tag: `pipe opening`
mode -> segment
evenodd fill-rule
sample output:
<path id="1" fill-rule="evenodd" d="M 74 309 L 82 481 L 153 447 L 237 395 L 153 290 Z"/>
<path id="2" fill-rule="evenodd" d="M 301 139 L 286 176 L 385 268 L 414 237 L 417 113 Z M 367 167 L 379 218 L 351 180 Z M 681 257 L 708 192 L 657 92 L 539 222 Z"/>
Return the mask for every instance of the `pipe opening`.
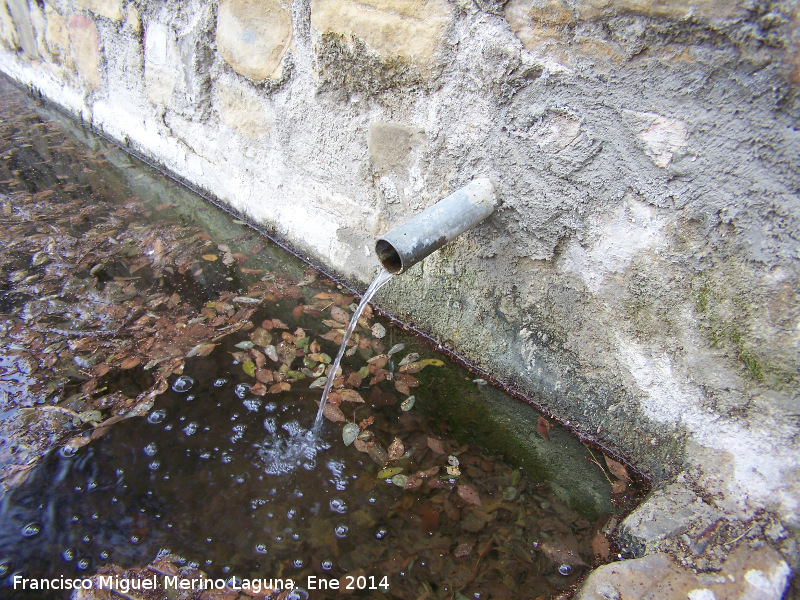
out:
<path id="1" fill-rule="evenodd" d="M 403 266 L 402 259 L 392 244 L 385 240 L 379 239 L 376 243 L 375 250 L 378 257 L 384 268 L 389 272 L 393 274 L 396 274 L 402 271 Z"/>

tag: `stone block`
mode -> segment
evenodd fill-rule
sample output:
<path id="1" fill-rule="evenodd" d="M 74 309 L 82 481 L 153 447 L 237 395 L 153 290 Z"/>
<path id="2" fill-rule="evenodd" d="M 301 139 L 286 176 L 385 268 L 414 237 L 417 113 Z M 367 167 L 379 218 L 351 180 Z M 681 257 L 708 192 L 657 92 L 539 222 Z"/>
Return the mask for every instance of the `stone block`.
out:
<path id="1" fill-rule="evenodd" d="M 44 41 L 48 52 L 55 60 L 66 63 L 69 59 L 69 33 L 67 23 L 63 16 L 49 5 L 47 5 L 45 11 L 45 30 Z"/>
<path id="2" fill-rule="evenodd" d="M 271 127 L 271 122 L 266 117 L 261 100 L 254 91 L 244 86 L 236 84 L 223 84 L 219 85 L 217 107 L 223 124 L 230 129 L 251 140 L 257 139 L 268 132 Z"/>
<path id="3" fill-rule="evenodd" d="M 38 58 L 39 54 L 30 16 L 27 0 L 6 0 L 5 2 L 13 27 L 9 29 L 16 34 L 15 38 L 12 32 L 9 37 L 15 42 L 17 48 L 21 48 L 28 58 Z"/>
<path id="4" fill-rule="evenodd" d="M 68 22 L 68 28 L 72 61 L 78 73 L 91 88 L 100 89 L 100 38 L 95 22 L 90 18 L 79 14 L 71 16 Z"/>
<path id="5" fill-rule="evenodd" d="M 0 40 L 4 45 L 13 50 L 19 49 L 19 41 L 14 23 L 5 3 L 6 2 L 0 2 Z"/>
<path id="6" fill-rule="evenodd" d="M 629 128 L 636 134 L 638 141 L 644 152 L 653 162 L 657 167 L 664 168 L 671 163 L 674 156 L 684 151 L 688 144 L 688 131 L 686 123 L 680 120 L 652 113 L 623 110 L 622 115 Z"/>
<path id="7" fill-rule="evenodd" d="M 403 174 L 408 168 L 411 152 L 414 146 L 420 142 L 424 135 L 424 131 L 420 128 L 392 122 L 372 122 L 369 127 L 368 140 L 368 147 L 371 160 L 377 172 L 381 173 L 392 172 Z"/>
<path id="8" fill-rule="evenodd" d="M 279 80 L 282 75 L 281 62 L 292 41 L 292 31 L 291 14 L 289 8 L 277 0 L 221 0 L 218 15 L 217 34 L 217 43 L 219 51 L 225 61 L 238 73 L 256 81 L 263 81 L 269 79 Z"/>
<path id="9" fill-rule="evenodd" d="M 791 572 L 787 564 L 775 550 L 766 546 L 752 549 L 743 544 L 732 553 L 718 573 L 695 573 L 676 564 L 668 555 L 661 553 L 652 554 L 642 558 L 603 565 L 589 575 L 575 596 L 576 600 L 780 600 L 788 584 Z"/>
<path id="10" fill-rule="evenodd" d="M 179 78 L 179 72 L 176 67 L 177 59 L 176 45 L 173 34 L 168 26 L 156 21 L 149 21 L 145 31 L 145 54 L 144 69 L 146 93 L 150 102 L 156 105 L 169 105 L 172 99 L 172 95 Z"/>
<path id="11" fill-rule="evenodd" d="M 80 9 L 87 10 L 97 15 L 108 19 L 115 22 L 120 22 L 124 14 L 123 7 L 123 0 L 77 0 L 77 4 Z"/>
<path id="12" fill-rule="evenodd" d="M 384 57 L 402 57 L 421 67 L 431 66 L 435 54 L 444 38 L 452 17 L 450 5 L 444 0 L 403 0 L 396 2 L 385 0 L 366 0 L 359 2 L 348 0 L 312 0 L 311 15 L 312 27 L 321 34 L 330 33 L 359 38 L 372 50 Z"/>
<path id="13" fill-rule="evenodd" d="M 684 486 L 677 482 L 653 493 L 643 504 L 638 507 L 623 521 L 621 537 L 638 547 L 653 548 L 659 541 L 681 535 L 694 525 L 701 523 L 705 526 L 713 522 L 721 516 L 720 512 Z"/>

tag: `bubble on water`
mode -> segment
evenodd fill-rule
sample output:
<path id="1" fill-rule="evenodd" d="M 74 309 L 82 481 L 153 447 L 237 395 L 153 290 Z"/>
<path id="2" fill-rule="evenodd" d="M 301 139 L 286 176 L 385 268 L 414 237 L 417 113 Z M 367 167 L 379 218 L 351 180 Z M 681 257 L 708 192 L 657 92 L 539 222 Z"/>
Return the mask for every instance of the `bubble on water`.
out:
<path id="1" fill-rule="evenodd" d="M 155 442 L 152 442 L 148 444 L 143 448 L 145 454 L 152 457 L 153 456 L 157 453 L 157 446 Z"/>
<path id="2" fill-rule="evenodd" d="M 37 535 L 41 532 L 41 525 L 35 522 L 31 522 L 23 527 L 20 532 L 23 537 L 29 538 L 33 537 Z"/>
<path id="3" fill-rule="evenodd" d="M 165 432 L 166 431 L 171 431 L 173 428 L 174 427 L 173 424 L 169 424 L 164 427 Z"/>
<path id="4" fill-rule="evenodd" d="M 267 554 L 267 546 L 264 544 L 257 544 L 255 547 L 255 552 L 262 555 Z"/>
<path id="5" fill-rule="evenodd" d="M 84 536 L 83 537 L 81 541 L 84 543 L 88 543 L 90 542 L 92 538 L 91 535 L 88 534 Z"/>
<path id="6" fill-rule="evenodd" d="M 294 519 L 298 512 L 296 508 L 291 508 L 287 511 L 286 518 L 290 520 Z"/>
<path id="7" fill-rule="evenodd" d="M 203 449 L 198 453 L 199 458 L 204 459 L 208 459 L 213 455 L 210 451 Z"/>
<path id="8" fill-rule="evenodd" d="M 378 526 L 380 527 L 377 527 L 374 533 L 374 537 L 377 539 L 384 539 L 388 534 L 388 530 L 387 528 L 383 526 Z"/>
<path id="9" fill-rule="evenodd" d="M 264 405 L 264 410 L 269 413 L 274 412 L 278 407 L 278 405 L 274 402 L 269 402 Z"/>
<path id="10" fill-rule="evenodd" d="M 194 570 L 199 569 L 199 562 L 195 561 L 191 561 L 187 563 L 187 567 L 190 569 Z"/>
<path id="11" fill-rule="evenodd" d="M 244 383 L 240 383 L 235 386 L 234 390 L 234 394 L 240 399 L 244 399 L 247 395 L 251 388 L 251 386 Z"/>
<path id="12" fill-rule="evenodd" d="M 66 548 L 62 553 L 62 559 L 66 562 L 70 562 L 74 560 L 75 558 L 76 553 L 74 549 L 72 548 Z"/>
<path id="13" fill-rule="evenodd" d="M 274 435 L 277 431 L 276 419 L 272 418 L 267 418 L 263 420 L 263 425 L 267 432 Z"/>
<path id="14" fill-rule="evenodd" d="M 238 424 L 232 427 L 233 434 L 230 439 L 231 443 L 235 443 L 242 438 L 246 429 L 246 426 L 242 424 Z"/>
<path id="15" fill-rule="evenodd" d="M 99 520 L 99 513 L 94 513 L 90 516 L 91 520 Z"/>
<path id="16" fill-rule="evenodd" d="M 243 404 L 247 409 L 249 411 L 254 412 L 258 411 L 263 401 L 256 399 L 243 400 Z"/>
<path id="17" fill-rule="evenodd" d="M 152 411 L 148 414 L 147 421 L 151 424 L 156 424 L 160 423 L 165 419 L 167 415 L 167 411 L 162 409 Z"/>
<path id="18" fill-rule="evenodd" d="M 305 590 L 298 588 L 293 590 L 286 596 L 286 600 L 309 600 L 309 594 Z"/>
<path id="19" fill-rule="evenodd" d="M 95 481 L 90 481 L 87 486 L 89 490 L 93 490 L 97 488 L 98 487 L 98 483 Z"/>
<path id="20" fill-rule="evenodd" d="M 148 469 L 152 471 L 157 471 L 160 467 L 160 460 L 156 459 L 155 459 L 148 464 Z"/>
<path id="21" fill-rule="evenodd" d="M 166 547 L 163 547 L 158 550 L 158 552 L 155 558 L 160 559 L 165 558 L 171 554 L 171 549 Z"/>
<path id="22" fill-rule="evenodd" d="M 377 497 L 373 495 L 370 495 L 368 498 L 368 503 L 371 504 L 375 504 L 377 501 Z"/>
<path id="23" fill-rule="evenodd" d="M 333 561 L 328 559 L 323 559 L 320 564 L 321 568 L 325 571 L 330 571 L 333 567 L 334 566 Z"/>
<path id="24" fill-rule="evenodd" d="M 573 572 L 573 568 L 571 565 L 567 564 L 562 564 L 558 567 L 558 571 L 560 575 L 564 576 L 568 576 Z"/>
<path id="25" fill-rule="evenodd" d="M 292 564 L 295 569 L 302 569 L 305 565 L 305 560 L 302 558 L 298 558 L 294 559 Z"/>
<path id="26" fill-rule="evenodd" d="M 334 530 L 336 537 L 341 539 L 346 537 L 349 533 L 349 527 L 345 524 L 340 524 L 335 527 Z"/>
<path id="27" fill-rule="evenodd" d="M 191 402 L 195 400 L 196 396 L 192 394 L 188 395 L 187 395 L 185 399 L 187 402 Z"/>
<path id="28" fill-rule="evenodd" d="M 195 383 L 194 379 L 186 375 L 181 375 L 175 379 L 171 387 L 174 392 L 180 393 L 185 392 L 192 388 Z"/>
<path id="29" fill-rule="evenodd" d="M 231 455 L 226 452 L 223 452 L 221 460 L 222 460 L 223 464 L 228 464 L 232 462 L 233 458 Z"/>
<path id="30" fill-rule="evenodd" d="M 3 560 L 0 564 L 0 577 L 5 577 L 3 576 L 7 575 L 11 568 L 11 563 L 7 560 Z"/>
<path id="31" fill-rule="evenodd" d="M 227 383 L 227 379 L 223 378 L 218 378 L 213 382 L 213 386 L 218 388 L 223 386 Z"/>
<path id="32" fill-rule="evenodd" d="M 70 445 L 65 445 L 59 449 L 59 455 L 63 458 L 69 458 L 73 457 L 77 453 L 78 449 L 77 447 Z"/>
<path id="33" fill-rule="evenodd" d="M 292 533 L 291 537 L 293 541 L 299 541 L 301 536 L 297 533 Z"/>
<path id="34" fill-rule="evenodd" d="M 183 428 L 183 431 L 186 436 L 190 436 L 196 433 L 197 430 L 199 425 L 195 422 L 190 422 L 187 426 Z"/>
<path id="35" fill-rule="evenodd" d="M 129 542 L 132 544 L 138 544 L 140 540 L 139 536 L 135 535 L 133 535 L 129 537 Z"/>
<path id="36" fill-rule="evenodd" d="M 228 573 L 232 570 L 232 569 L 231 565 L 226 565 L 222 567 L 222 571 L 227 574 Z"/>
<path id="37" fill-rule="evenodd" d="M 89 568 L 91 564 L 91 560 L 88 558 L 84 557 L 84 558 L 79 559 L 77 563 L 76 564 L 77 569 L 81 570 L 85 570 Z"/>
<path id="38" fill-rule="evenodd" d="M 104 560 L 108 559 L 110 555 L 110 552 L 106 550 L 104 550 L 99 553 L 99 558 L 103 559 Z"/>
<path id="39" fill-rule="evenodd" d="M 343 499 L 339 498 L 335 498 L 330 500 L 329 505 L 331 511 L 336 513 L 343 514 L 347 512 L 347 507 L 346 503 Z"/>

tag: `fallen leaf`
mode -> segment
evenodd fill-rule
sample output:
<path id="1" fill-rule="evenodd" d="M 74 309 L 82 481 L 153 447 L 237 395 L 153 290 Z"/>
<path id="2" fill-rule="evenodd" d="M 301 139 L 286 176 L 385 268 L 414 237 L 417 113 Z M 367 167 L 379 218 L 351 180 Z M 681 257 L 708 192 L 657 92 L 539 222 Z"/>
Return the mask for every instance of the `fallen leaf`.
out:
<path id="1" fill-rule="evenodd" d="M 402 457 L 405 451 L 402 441 L 398 438 L 396 436 L 388 448 L 388 456 L 389 460 L 393 461 L 398 460 Z"/>
<path id="2" fill-rule="evenodd" d="M 360 431 L 359 426 L 354 423 L 347 423 L 344 427 L 342 433 L 343 442 L 347 446 L 351 445 L 356 439 Z"/>
<path id="3" fill-rule="evenodd" d="M 598 532 L 594 537 L 591 544 L 592 553 L 600 559 L 600 560 L 605 561 L 609 558 L 611 551 L 611 545 L 607 537 L 602 532 Z"/>
<path id="4" fill-rule="evenodd" d="M 206 254 L 202 255 L 202 258 L 207 261 L 216 261 L 218 258 L 218 256 L 213 254 Z"/>
<path id="5" fill-rule="evenodd" d="M 629 481 L 630 477 L 626 468 L 623 464 L 610 458 L 610 457 L 604 455 L 605 461 L 607 465 L 609 470 L 613 475 L 619 479 Z"/>
<path id="6" fill-rule="evenodd" d="M 454 556 L 458 558 L 462 558 L 470 554 L 472 550 L 472 546 L 466 543 L 462 543 L 457 546 L 453 552 Z"/>
<path id="7" fill-rule="evenodd" d="M 193 347 L 186 355 L 187 358 L 197 356 L 207 356 L 213 351 L 217 344 L 207 343 L 202 343 Z"/>
<path id="8" fill-rule="evenodd" d="M 357 391 L 349 389 L 343 389 L 338 392 L 342 400 L 344 401 L 356 403 L 364 403 L 365 401 Z"/>
<path id="9" fill-rule="evenodd" d="M 388 467 L 383 469 L 377 474 L 377 478 L 381 479 L 385 479 L 390 478 L 402 472 L 403 468 L 396 466 L 394 467 Z"/>
<path id="10" fill-rule="evenodd" d="M 442 455 L 446 454 L 446 452 L 441 441 L 431 437 L 428 437 L 427 442 L 428 447 L 434 452 Z"/>
<path id="11" fill-rule="evenodd" d="M 457 486 L 457 492 L 460 497 L 467 502 L 474 505 L 481 506 L 481 501 L 480 497 L 478 493 L 472 486 L 463 484 Z"/>
<path id="12" fill-rule="evenodd" d="M 537 432 L 545 439 L 549 440 L 550 422 L 545 418 L 539 415 L 537 423 Z"/>
<path id="13" fill-rule="evenodd" d="M 404 486 L 404 489 L 414 489 L 421 486 L 425 480 L 421 476 L 417 475 L 412 475 L 408 477 Z"/>
<path id="14" fill-rule="evenodd" d="M 346 422 L 347 420 L 343 413 L 339 408 L 328 403 L 326 403 L 323 409 L 323 415 L 329 420 L 333 422 Z"/>
<path id="15" fill-rule="evenodd" d="M 125 370 L 133 368 L 140 364 L 141 360 L 140 356 L 133 356 L 135 357 L 130 357 L 124 360 L 120 365 L 123 370 Z"/>

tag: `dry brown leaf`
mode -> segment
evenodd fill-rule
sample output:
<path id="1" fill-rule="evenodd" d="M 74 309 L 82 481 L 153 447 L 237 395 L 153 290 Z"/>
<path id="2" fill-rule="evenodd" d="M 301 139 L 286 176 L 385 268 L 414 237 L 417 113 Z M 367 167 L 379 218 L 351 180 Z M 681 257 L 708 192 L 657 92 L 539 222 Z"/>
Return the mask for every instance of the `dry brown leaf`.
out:
<path id="1" fill-rule="evenodd" d="M 549 440 L 550 422 L 540 415 L 537 422 L 537 432 L 545 439 Z"/>
<path id="2" fill-rule="evenodd" d="M 130 357 L 124 360 L 120 365 L 123 370 L 125 370 L 133 368 L 140 364 L 141 360 L 140 356 L 133 356 L 135 357 Z"/>
<path id="3" fill-rule="evenodd" d="M 350 389 L 343 389 L 338 392 L 340 396 L 342 401 L 357 403 L 364 403 L 365 401 L 357 391 Z"/>
<path id="4" fill-rule="evenodd" d="M 388 458 L 393 461 L 398 460 L 402 457 L 405 451 L 404 446 L 402 442 L 399 438 L 395 437 L 392 442 L 388 448 Z"/>
<path id="5" fill-rule="evenodd" d="M 609 470 L 613 475 L 619 479 L 629 481 L 630 477 L 626 468 L 623 464 L 608 457 L 604 455 L 605 461 L 607 465 Z"/>
<path id="6" fill-rule="evenodd" d="M 438 454 L 445 454 L 446 452 L 441 441 L 431 437 L 428 437 L 427 442 L 428 447 L 434 452 Z"/>
<path id="7" fill-rule="evenodd" d="M 600 560 L 604 561 L 608 560 L 611 552 L 611 545 L 607 537 L 602 532 L 598 532 L 594 537 L 591 544 L 592 552 L 595 556 L 599 557 Z"/>
<path id="8" fill-rule="evenodd" d="M 334 320 L 345 325 L 349 323 L 350 319 L 349 313 L 345 310 L 335 305 L 330 308 L 331 315 Z"/>
<path id="9" fill-rule="evenodd" d="M 341 410 L 336 406 L 331 405 L 333 404 L 326 403 L 323 409 L 323 415 L 329 420 L 333 422 L 346 422 L 347 420 L 345 416 Z"/>
<path id="10" fill-rule="evenodd" d="M 457 492 L 460 497 L 467 502 L 474 505 L 481 506 L 481 501 L 480 497 L 478 493 L 473 487 L 469 485 L 464 484 L 457 486 Z"/>

